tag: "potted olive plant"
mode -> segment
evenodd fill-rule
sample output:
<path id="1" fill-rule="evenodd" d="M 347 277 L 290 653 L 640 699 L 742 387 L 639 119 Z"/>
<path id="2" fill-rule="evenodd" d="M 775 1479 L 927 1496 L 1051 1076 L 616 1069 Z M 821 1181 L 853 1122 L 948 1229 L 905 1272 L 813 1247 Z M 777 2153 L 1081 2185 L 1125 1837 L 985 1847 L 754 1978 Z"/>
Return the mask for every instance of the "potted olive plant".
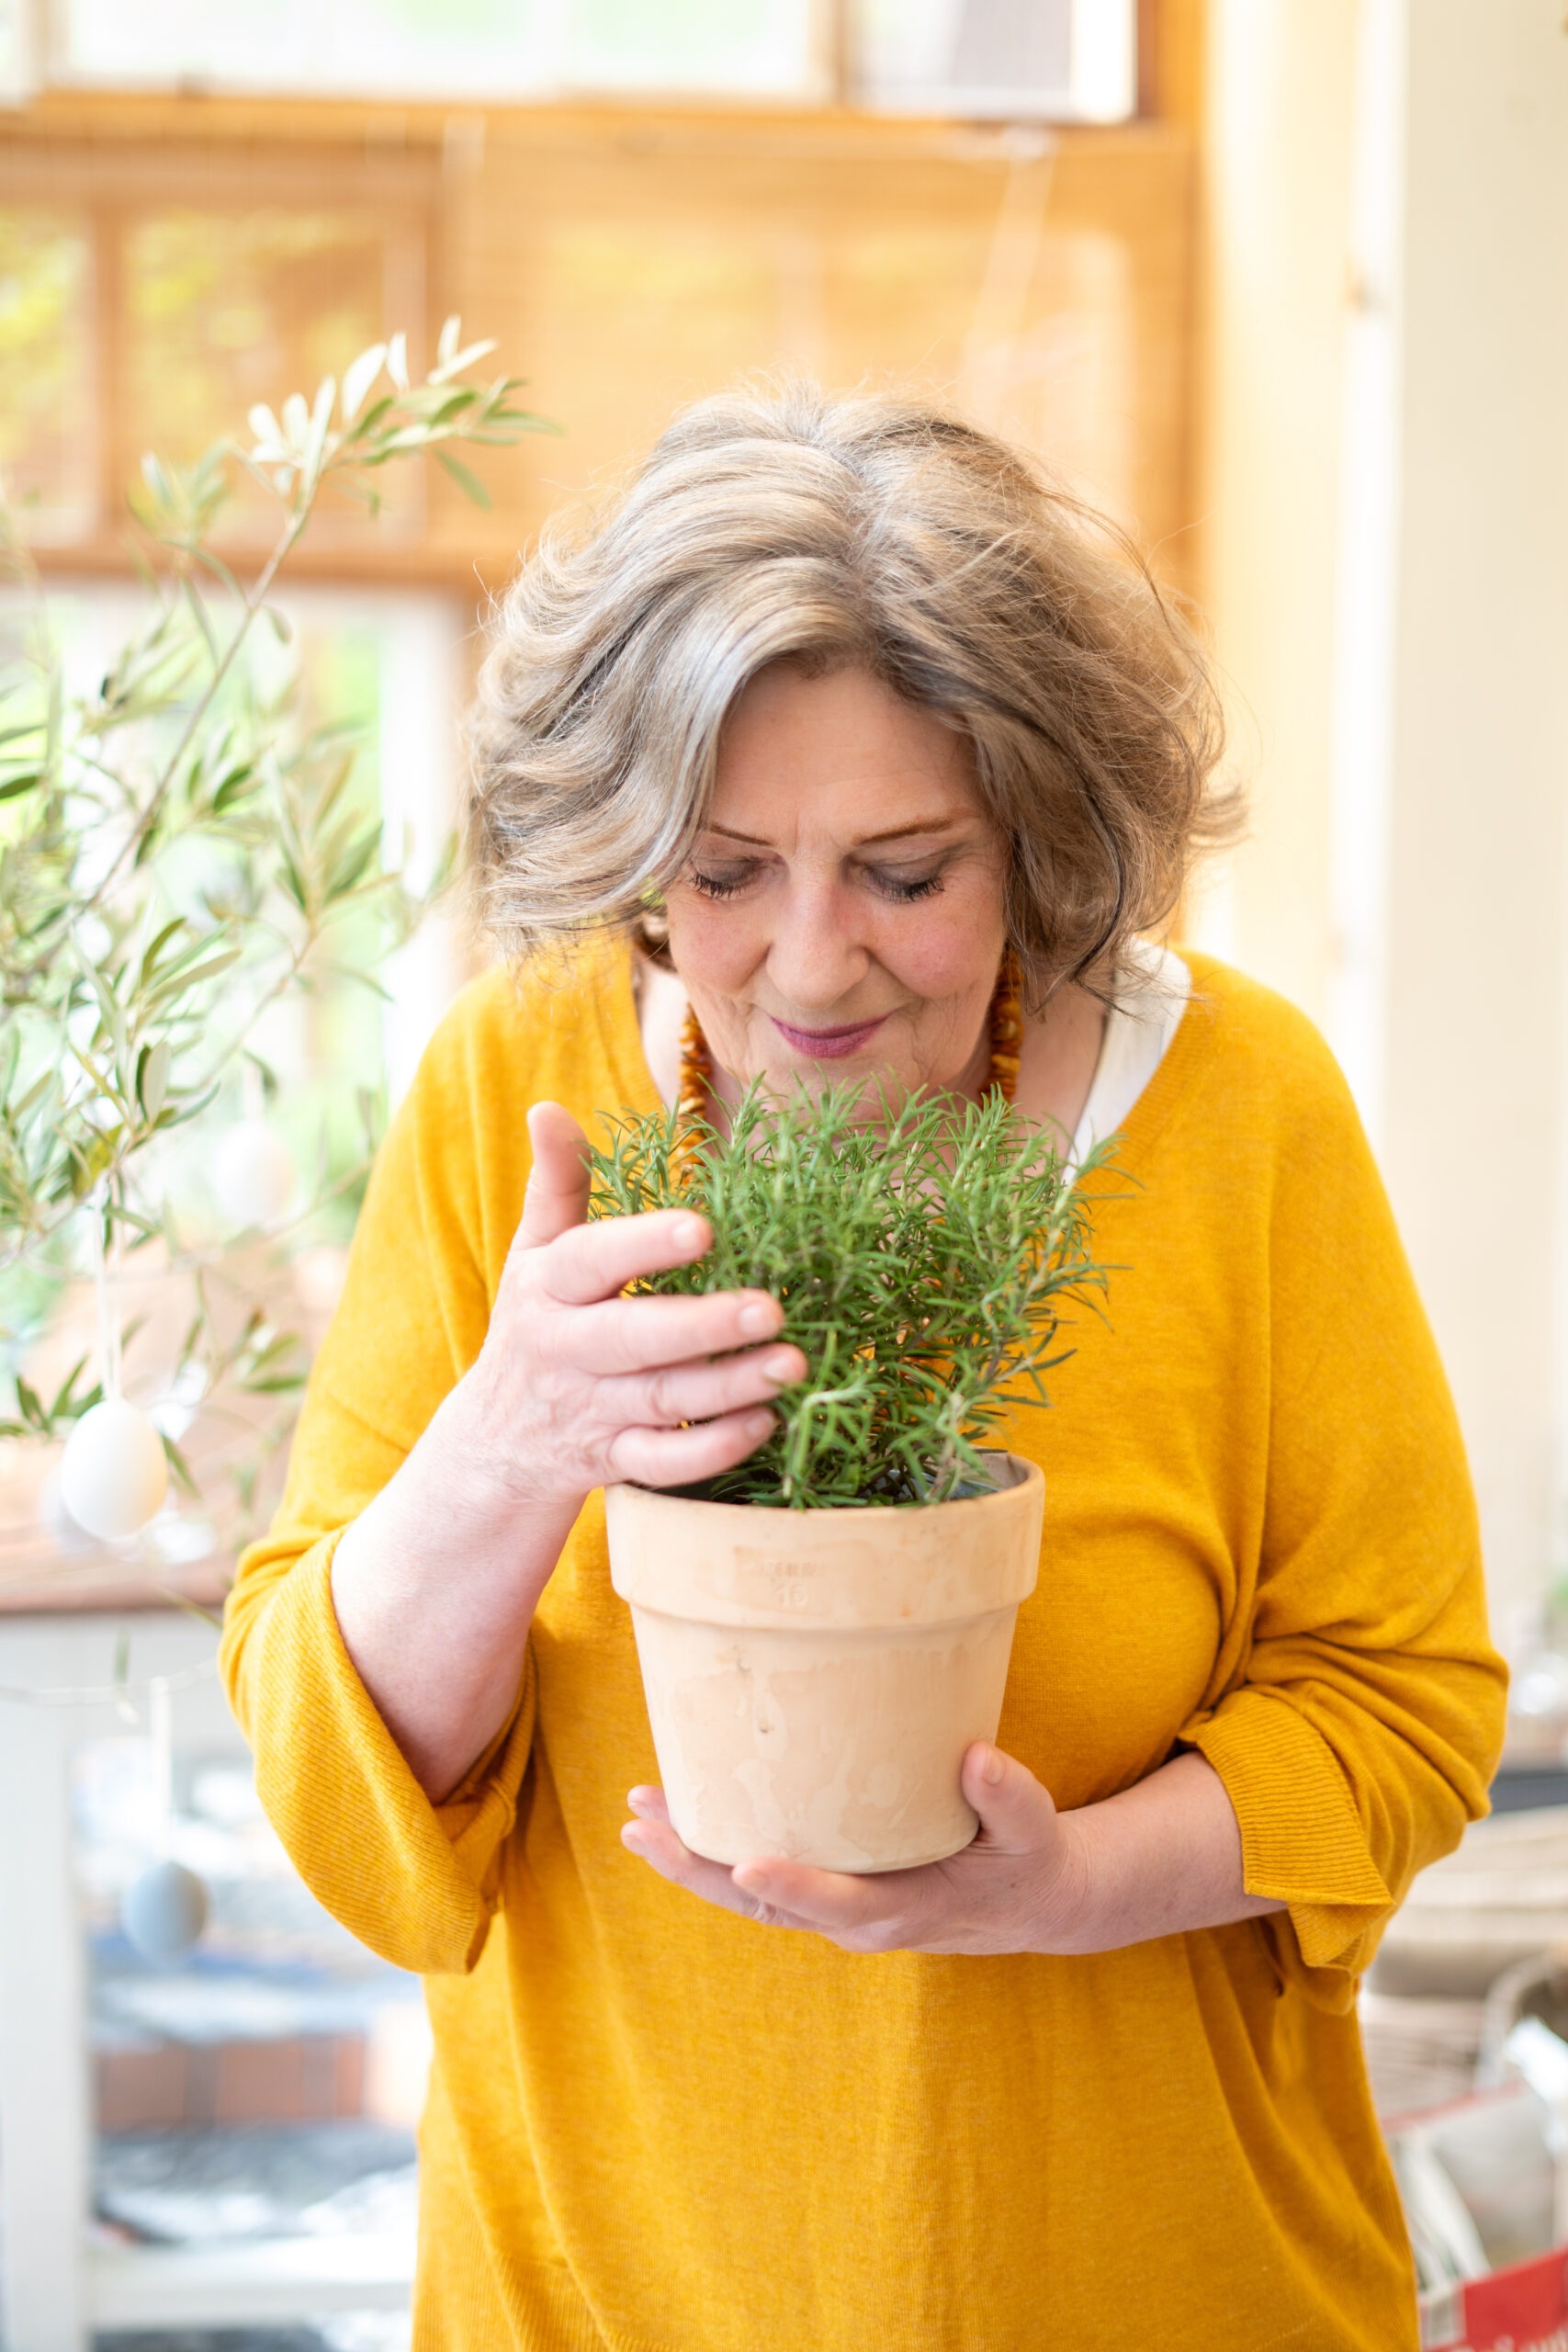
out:
<path id="1" fill-rule="evenodd" d="M 963 1111 L 918 1096 L 868 1122 L 856 1089 L 776 1104 L 751 1091 L 725 1135 L 657 1114 L 613 1123 L 609 1146 L 594 1155 L 593 1215 L 694 1206 L 712 1222 L 715 1244 L 702 1261 L 649 1278 L 637 1288 L 663 1294 L 764 1287 L 784 1305 L 784 1334 L 806 1353 L 808 1375 L 779 1398 L 775 1433 L 748 1461 L 697 1488 L 668 1493 L 620 1484 L 605 1498 L 613 1584 L 631 1607 L 658 1760 L 673 1824 L 692 1850 L 728 1863 L 767 1850 L 825 1867 L 866 1872 L 939 1860 L 970 1841 L 976 1821 L 959 1787 L 964 1747 L 997 1733 L 1017 1610 L 1036 1581 L 1044 1498 L 1040 1469 L 986 1442 L 1018 1402 L 1044 1403 L 1064 1301 L 1103 1290 L 1077 1175 L 997 1096 Z"/>

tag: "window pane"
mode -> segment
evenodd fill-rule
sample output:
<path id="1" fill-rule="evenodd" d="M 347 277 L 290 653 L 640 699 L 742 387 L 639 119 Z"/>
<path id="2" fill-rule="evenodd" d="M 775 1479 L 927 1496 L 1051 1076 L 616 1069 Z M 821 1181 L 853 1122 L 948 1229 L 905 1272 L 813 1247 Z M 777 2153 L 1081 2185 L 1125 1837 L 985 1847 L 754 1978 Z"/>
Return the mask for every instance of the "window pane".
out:
<path id="1" fill-rule="evenodd" d="M 165 87 L 186 82 L 254 89 L 442 95 L 455 88 L 509 90 L 531 85 L 535 11 L 527 0 L 141 0 L 131 9 L 120 0 L 67 0 L 64 71 L 71 79 Z"/>
<path id="2" fill-rule="evenodd" d="M 853 73 L 861 102 L 877 109 L 1009 119 L 1120 119 L 1131 115 L 1135 106 L 1135 0 L 851 0 Z"/>
<path id="3" fill-rule="evenodd" d="M 811 10 L 803 0 L 576 0 L 571 9 L 563 81 L 579 88 L 805 96 L 812 80 Z"/>
<path id="4" fill-rule="evenodd" d="M 179 462 L 190 462 L 221 435 L 238 431 L 252 404 L 314 387 L 386 334 L 392 306 L 402 322 L 420 315 L 416 288 L 405 287 L 394 307 L 388 284 L 396 258 L 386 224 L 366 211 L 276 208 L 237 212 L 176 207 L 133 216 L 126 226 L 121 257 L 125 345 L 124 413 L 117 458 L 118 477 L 129 480 L 146 448 Z M 382 527 L 412 527 L 421 516 L 419 470 L 388 469 Z M 245 486 L 231 512 L 230 528 L 253 533 L 275 515 L 259 486 Z M 311 528 L 313 541 L 362 533 L 367 526 L 349 510 L 325 508 Z"/>
<path id="5" fill-rule="evenodd" d="M 69 543 L 93 530 L 96 503 L 91 241 L 87 220 L 31 208 L 0 208 L 0 479 L 7 503 L 17 512 L 25 537 L 39 543 Z"/>
<path id="6" fill-rule="evenodd" d="M 0 0 L 0 104 L 11 105 L 24 102 L 35 94 L 40 76 L 42 26 L 28 0 Z"/>
<path id="7" fill-rule="evenodd" d="M 569 88 L 813 96 L 813 29 L 820 0 L 225 0 L 220 8 L 203 0 L 67 0 L 64 70 L 72 79 L 159 86 L 186 83 L 278 91 L 503 98 Z"/>
<path id="8" fill-rule="evenodd" d="M 303 29 L 289 80 L 298 88 L 325 86 L 349 93 L 396 96 L 527 96 L 539 88 L 541 29 L 550 6 L 534 0 L 322 0 Z"/>

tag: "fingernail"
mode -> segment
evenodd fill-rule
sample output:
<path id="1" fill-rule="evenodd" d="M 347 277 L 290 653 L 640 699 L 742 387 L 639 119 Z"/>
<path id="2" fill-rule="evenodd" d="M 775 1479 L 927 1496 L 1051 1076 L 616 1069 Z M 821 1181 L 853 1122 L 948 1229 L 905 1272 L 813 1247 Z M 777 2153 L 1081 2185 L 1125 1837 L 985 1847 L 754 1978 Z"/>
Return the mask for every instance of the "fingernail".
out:
<path id="1" fill-rule="evenodd" d="M 753 1894 L 761 1892 L 767 1883 L 766 1872 L 758 1866 L 741 1865 L 732 1870 L 732 1881 L 741 1891 Z"/>
<path id="2" fill-rule="evenodd" d="M 775 1351 L 763 1361 L 761 1368 L 769 1378 L 781 1384 L 792 1383 L 798 1375 L 796 1367 L 797 1360 L 794 1349 L 784 1349 Z"/>
<path id="3" fill-rule="evenodd" d="M 682 1250 L 697 1251 L 706 1247 L 708 1238 L 707 1229 L 704 1221 L 694 1216 L 688 1216 L 681 1218 L 674 1227 L 672 1236 L 673 1246 Z"/>
<path id="4" fill-rule="evenodd" d="M 771 1410 L 764 1408 L 748 1415 L 746 1427 L 749 1433 L 760 1439 L 768 1436 L 775 1426 L 775 1417 Z"/>
<path id="5" fill-rule="evenodd" d="M 642 1824 L 633 1820 L 624 1825 L 621 1833 L 622 1842 L 629 1849 L 640 1855 L 642 1851 Z"/>
<path id="6" fill-rule="evenodd" d="M 781 1311 L 775 1302 L 763 1300 L 752 1302 L 741 1307 L 739 1317 L 739 1329 L 747 1337 L 769 1337 L 777 1330 L 781 1317 Z"/>
<path id="7" fill-rule="evenodd" d="M 1005 1764 L 1003 1757 L 993 1747 L 988 1750 L 982 1772 L 982 1778 L 985 1782 L 991 1785 L 998 1784 L 1004 1777 Z"/>

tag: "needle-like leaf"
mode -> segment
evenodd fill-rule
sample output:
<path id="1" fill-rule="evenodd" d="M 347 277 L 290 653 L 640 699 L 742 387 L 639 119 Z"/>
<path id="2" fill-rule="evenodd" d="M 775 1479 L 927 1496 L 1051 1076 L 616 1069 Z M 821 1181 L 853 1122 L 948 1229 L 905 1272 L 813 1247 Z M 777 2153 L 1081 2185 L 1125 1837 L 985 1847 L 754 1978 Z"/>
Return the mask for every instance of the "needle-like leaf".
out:
<path id="1" fill-rule="evenodd" d="M 1042 1374 L 1065 1357 L 1056 1343 L 1064 1305 L 1097 1299 L 1108 1276 L 1091 1254 L 1089 1203 L 1079 1180 L 1110 1159 L 1107 1146 L 1077 1170 L 1017 1118 L 999 1096 L 963 1108 L 940 1096 L 870 1102 L 862 1090 L 843 1087 L 773 1104 L 754 1087 L 737 1108 L 727 1136 L 707 1125 L 683 1135 L 670 1114 L 609 1121 L 610 1142 L 593 1154 L 592 1216 L 620 1216 L 678 1204 L 703 1211 L 716 1237 L 706 1258 L 637 1286 L 675 1295 L 757 1285 L 784 1305 L 784 1334 L 806 1353 L 807 1377 L 778 1398 L 776 1431 L 754 1455 L 704 1490 L 717 1498 L 802 1508 L 931 1502 L 988 1478 L 982 1449 L 1014 1404 L 1045 1402 Z"/>

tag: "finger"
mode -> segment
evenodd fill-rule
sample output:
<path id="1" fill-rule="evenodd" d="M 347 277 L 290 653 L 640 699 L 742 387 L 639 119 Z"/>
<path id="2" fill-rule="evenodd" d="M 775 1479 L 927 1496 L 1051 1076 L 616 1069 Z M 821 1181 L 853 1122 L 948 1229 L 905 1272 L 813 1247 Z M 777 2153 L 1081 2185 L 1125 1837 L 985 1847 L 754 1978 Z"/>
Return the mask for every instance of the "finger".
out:
<path id="1" fill-rule="evenodd" d="M 696 1485 L 740 1464 L 773 1434 L 776 1417 L 764 1408 L 756 1408 L 677 1430 L 630 1428 L 620 1430 L 607 1450 L 605 1460 L 610 1481 L 626 1480 L 654 1488 Z"/>
<path id="2" fill-rule="evenodd" d="M 513 1248 L 529 1249 L 544 1246 L 585 1220 L 590 1186 L 589 1147 L 586 1135 L 575 1118 L 559 1103 L 546 1100 L 532 1106 L 526 1118 L 534 1155 Z"/>
<path id="3" fill-rule="evenodd" d="M 667 1209 L 558 1228 L 545 1268 L 546 1294 L 559 1305 L 583 1306 L 612 1299 L 635 1279 L 694 1262 L 712 1246 L 712 1229 L 705 1219 L 688 1211 Z"/>
<path id="4" fill-rule="evenodd" d="M 621 1834 L 626 1849 L 650 1865 L 661 1877 L 720 1908 L 761 1924 L 792 1926 L 799 1923 L 777 1917 L 737 1887 L 728 1867 L 693 1854 L 666 1820 L 638 1818 L 625 1825 Z"/>
<path id="5" fill-rule="evenodd" d="M 710 1421 L 750 1406 L 770 1402 L 784 1388 L 805 1378 L 806 1360 L 799 1348 L 775 1346 L 689 1364 L 666 1364 L 654 1373 L 605 1381 L 601 1390 L 600 1408 L 616 1422 L 642 1427 L 670 1427 L 684 1423 Z"/>
<path id="6" fill-rule="evenodd" d="M 900 1941 L 913 1931 L 914 1915 L 928 1895 L 935 1867 L 859 1875 L 829 1871 L 772 1856 L 743 1862 L 731 1874 L 745 1895 L 826 1934 Z"/>
<path id="7" fill-rule="evenodd" d="M 609 1298 L 558 1319 L 550 1342 L 562 1363 L 602 1377 L 622 1374 L 640 1374 L 731 1352 L 776 1337 L 783 1321 L 783 1308 L 763 1291 L 714 1293 L 696 1296 Z"/>
<path id="8" fill-rule="evenodd" d="M 991 1850 L 1036 1853 L 1055 1844 L 1059 1835 L 1056 1810 L 1047 1791 L 1026 1767 L 987 1742 L 974 1742 L 966 1751 L 960 1770 L 963 1792 L 981 1820 L 976 1844 Z"/>

